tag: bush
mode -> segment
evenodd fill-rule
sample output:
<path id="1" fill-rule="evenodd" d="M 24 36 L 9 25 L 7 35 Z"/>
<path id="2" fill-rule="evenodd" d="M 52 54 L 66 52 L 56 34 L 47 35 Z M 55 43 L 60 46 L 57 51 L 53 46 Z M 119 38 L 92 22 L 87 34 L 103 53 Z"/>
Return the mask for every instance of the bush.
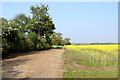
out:
<path id="1" fill-rule="evenodd" d="M 11 46 L 10 47 L 10 42 L 6 41 L 8 40 L 4 38 L 2 40 L 2 53 L 7 53 L 9 50 Z"/>

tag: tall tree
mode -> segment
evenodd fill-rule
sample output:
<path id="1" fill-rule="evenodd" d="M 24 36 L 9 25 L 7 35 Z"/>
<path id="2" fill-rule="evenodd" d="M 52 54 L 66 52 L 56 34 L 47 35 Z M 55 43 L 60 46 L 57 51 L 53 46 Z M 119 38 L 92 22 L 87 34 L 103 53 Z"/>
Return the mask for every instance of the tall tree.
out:
<path id="1" fill-rule="evenodd" d="M 39 35 L 37 36 L 41 39 L 39 40 L 45 40 L 43 41 L 50 44 L 48 45 L 52 45 L 52 42 L 51 37 L 53 33 L 53 31 L 55 28 L 54 24 L 53 23 L 52 19 L 49 14 L 48 12 L 49 8 L 48 10 L 48 5 L 46 6 L 41 4 L 41 6 L 36 6 L 38 5 L 34 6 L 31 6 L 31 9 L 30 7 L 32 16 L 31 24 L 34 26 L 32 30 L 33 31 L 37 34 Z"/>

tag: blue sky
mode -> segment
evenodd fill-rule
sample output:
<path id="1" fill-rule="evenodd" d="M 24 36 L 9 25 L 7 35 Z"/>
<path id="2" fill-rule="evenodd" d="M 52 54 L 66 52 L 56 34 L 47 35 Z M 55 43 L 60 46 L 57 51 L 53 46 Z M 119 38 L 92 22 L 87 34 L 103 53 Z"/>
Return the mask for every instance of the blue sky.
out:
<path id="1" fill-rule="evenodd" d="M 42 4 L 50 5 L 49 6 L 49 12 L 51 17 L 55 24 L 56 28 L 55 32 L 59 32 L 63 34 L 63 37 L 67 37 L 71 38 L 71 42 L 74 43 L 78 43 L 76 42 L 82 43 L 99 42 L 118 42 L 118 3 L 116 2 L 50 2 L 48 3 L 46 2 Z M 3 17 L 7 19 L 11 19 L 15 17 L 14 16 L 20 13 L 23 13 L 27 15 L 28 16 L 30 16 L 30 9 L 29 9 L 31 5 L 39 5 L 42 3 L 38 2 L 5 2 L 3 3 L 2 4 L 2 17 Z"/>

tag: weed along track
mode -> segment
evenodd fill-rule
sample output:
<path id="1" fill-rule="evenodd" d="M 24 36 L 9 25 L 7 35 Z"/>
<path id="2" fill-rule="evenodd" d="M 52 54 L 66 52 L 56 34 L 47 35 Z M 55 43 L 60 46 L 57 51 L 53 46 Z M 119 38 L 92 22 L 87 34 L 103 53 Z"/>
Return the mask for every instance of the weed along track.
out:
<path id="1" fill-rule="evenodd" d="M 2 70 L 3 76 L 2 74 L 3 78 L 61 78 L 62 76 L 63 70 L 61 66 L 62 66 L 63 62 L 62 55 L 64 51 L 63 49 L 51 49 L 49 50 L 41 51 L 37 51 L 32 54 L 28 55 L 21 56 L 14 58 L 11 59 L 7 59 L 3 60 L 3 72 Z"/>

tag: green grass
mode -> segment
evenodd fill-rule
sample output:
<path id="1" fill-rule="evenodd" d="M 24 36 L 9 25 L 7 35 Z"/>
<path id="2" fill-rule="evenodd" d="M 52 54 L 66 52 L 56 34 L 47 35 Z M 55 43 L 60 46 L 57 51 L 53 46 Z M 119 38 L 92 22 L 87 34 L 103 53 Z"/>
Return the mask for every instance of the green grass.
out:
<path id="1" fill-rule="evenodd" d="M 65 72 L 64 74 L 64 78 L 117 78 L 118 77 L 116 71 L 102 71 L 88 70 L 84 71 L 86 70 L 82 71 L 75 71 Z"/>
<path id="2" fill-rule="evenodd" d="M 74 50 L 70 50 L 66 49 L 66 52 L 65 50 L 63 57 L 64 55 L 64 66 L 66 70 L 66 73 L 65 71 L 63 75 L 65 79 L 66 78 L 116 78 L 118 77 L 118 73 L 117 68 L 118 67 L 114 60 L 115 60 L 114 55 L 113 58 L 106 60 L 106 62 L 103 61 L 105 60 L 101 61 L 100 60 L 98 56 L 96 60 L 94 57 L 93 57 L 85 53 L 81 53 Z M 85 52 L 84 50 L 83 52 Z"/>

